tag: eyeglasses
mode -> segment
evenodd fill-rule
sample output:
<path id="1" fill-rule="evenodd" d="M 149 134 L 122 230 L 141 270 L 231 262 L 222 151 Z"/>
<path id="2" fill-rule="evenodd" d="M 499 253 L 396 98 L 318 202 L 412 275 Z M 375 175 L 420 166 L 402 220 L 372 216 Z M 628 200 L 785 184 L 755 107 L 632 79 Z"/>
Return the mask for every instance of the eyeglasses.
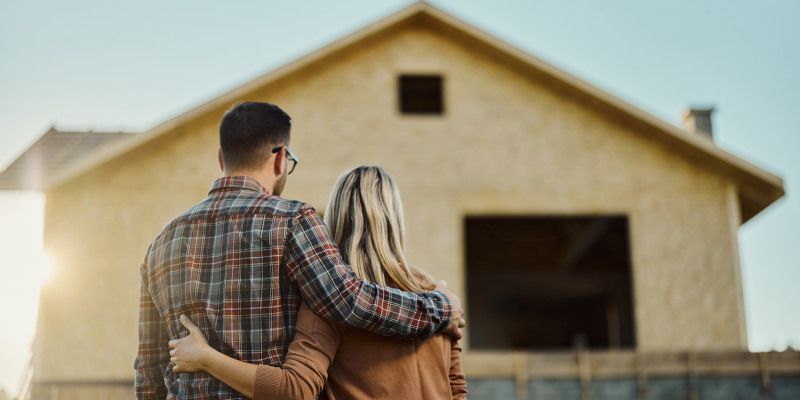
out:
<path id="1" fill-rule="evenodd" d="M 291 151 L 288 147 L 284 146 L 283 146 L 272 149 L 273 154 L 278 152 L 285 147 L 286 147 L 286 153 L 288 157 L 287 164 L 288 171 L 287 175 L 292 173 L 296 166 L 299 161 L 299 158 L 293 153 Z M 288 164 L 288 161 L 291 161 L 291 164 Z"/>

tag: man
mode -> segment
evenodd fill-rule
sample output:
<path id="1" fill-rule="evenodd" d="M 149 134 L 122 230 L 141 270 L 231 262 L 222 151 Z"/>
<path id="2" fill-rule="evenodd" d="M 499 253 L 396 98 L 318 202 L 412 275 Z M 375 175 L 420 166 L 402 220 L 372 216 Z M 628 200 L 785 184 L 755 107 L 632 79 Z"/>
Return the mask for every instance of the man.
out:
<path id="1" fill-rule="evenodd" d="M 440 284 L 432 293 L 409 293 L 358 280 L 341 258 L 322 221 L 313 208 L 307 204 L 278 197 L 298 160 L 289 149 L 291 120 L 280 108 L 271 104 L 250 102 L 237 105 L 225 113 L 220 126 L 220 148 L 218 156 L 224 177 L 214 182 L 207 198 L 171 221 L 153 241 L 142 264 L 139 315 L 139 348 L 135 363 L 137 398 L 244 398 L 206 373 L 174 373 L 169 360 L 168 340 L 186 336 L 178 316 L 185 314 L 196 322 L 208 339 L 210 345 L 225 354 L 249 363 L 281 365 L 293 334 L 299 305 L 303 300 L 319 315 L 350 327 L 399 338 L 425 340 L 438 330 L 459 337 L 458 326 L 463 324 L 460 300 Z"/>

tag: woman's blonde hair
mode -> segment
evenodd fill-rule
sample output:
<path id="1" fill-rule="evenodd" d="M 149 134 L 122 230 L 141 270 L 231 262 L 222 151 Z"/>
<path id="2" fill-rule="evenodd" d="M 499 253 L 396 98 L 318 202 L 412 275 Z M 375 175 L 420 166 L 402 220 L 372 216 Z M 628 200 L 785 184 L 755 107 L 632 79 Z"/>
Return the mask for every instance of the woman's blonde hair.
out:
<path id="1" fill-rule="evenodd" d="M 353 270 L 360 279 L 385 285 L 393 286 L 406 291 L 418 292 L 433 289 L 426 287 L 433 280 L 423 272 L 408 264 L 405 258 L 405 231 L 403 209 L 399 191 L 389 174 L 378 166 L 361 166 L 346 171 L 339 177 L 332 190 L 324 216 L 325 222 L 345 261 L 350 264 Z"/>

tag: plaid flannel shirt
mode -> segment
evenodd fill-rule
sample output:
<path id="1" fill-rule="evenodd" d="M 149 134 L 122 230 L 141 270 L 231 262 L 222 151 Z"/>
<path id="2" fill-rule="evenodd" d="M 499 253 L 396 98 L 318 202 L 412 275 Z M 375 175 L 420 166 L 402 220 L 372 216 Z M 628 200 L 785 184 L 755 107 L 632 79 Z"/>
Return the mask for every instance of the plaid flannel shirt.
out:
<path id="1" fill-rule="evenodd" d="M 135 384 L 137 399 L 202 399 L 206 398 L 239 399 L 243 396 L 206 373 L 172 372 L 167 341 L 189 334 L 179 321 L 180 313 L 189 316 L 205 334 L 211 346 L 225 354 L 245 362 L 278 366 L 284 362 L 286 350 L 293 336 L 297 313 L 302 299 L 319 315 L 350 327 L 399 338 L 423 340 L 448 325 L 451 317 L 450 306 L 442 292 L 410 293 L 358 280 L 342 259 L 323 222 L 312 207 L 304 203 L 269 195 L 262 185 L 248 177 L 224 177 L 214 183 L 208 197 L 170 222 L 152 242 L 142 265 L 139 313 L 139 345 L 135 365 Z"/>

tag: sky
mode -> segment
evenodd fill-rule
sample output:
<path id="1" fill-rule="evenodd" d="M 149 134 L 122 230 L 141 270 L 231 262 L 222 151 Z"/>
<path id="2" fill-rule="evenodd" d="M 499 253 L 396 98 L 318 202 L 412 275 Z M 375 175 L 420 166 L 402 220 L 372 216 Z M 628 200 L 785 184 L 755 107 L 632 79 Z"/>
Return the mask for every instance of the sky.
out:
<path id="1" fill-rule="evenodd" d="M 744 225 L 739 232 L 744 297 L 750 350 L 757 351 L 800 346 L 800 245 L 800 200 L 793 194 L 800 184 L 800 54 L 800 2 L 793 0 L 750 1 L 736 0 L 679 0 L 663 1 L 609 0 L 517 1 L 441 0 L 432 4 L 670 123 L 679 124 L 681 113 L 690 105 L 714 105 L 714 139 L 720 147 L 783 178 L 787 195 Z M 46 1 L 0 0 L 0 169 L 11 162 L 54 124 L 58 129 L 143 131 L 412 3 L 398 0 L 377 2 L 365 0 L 274 2 L 263 1 L 149 0 L 109 2 L 96 0 Z M 0 306 L 5 311 L 0 327 L 0 387 L 14 394 L 31 355 L 38 285 L 47 278 L 48 262 L 41 250 L 44 198 L 40 193 L 0 192 Z"/>

